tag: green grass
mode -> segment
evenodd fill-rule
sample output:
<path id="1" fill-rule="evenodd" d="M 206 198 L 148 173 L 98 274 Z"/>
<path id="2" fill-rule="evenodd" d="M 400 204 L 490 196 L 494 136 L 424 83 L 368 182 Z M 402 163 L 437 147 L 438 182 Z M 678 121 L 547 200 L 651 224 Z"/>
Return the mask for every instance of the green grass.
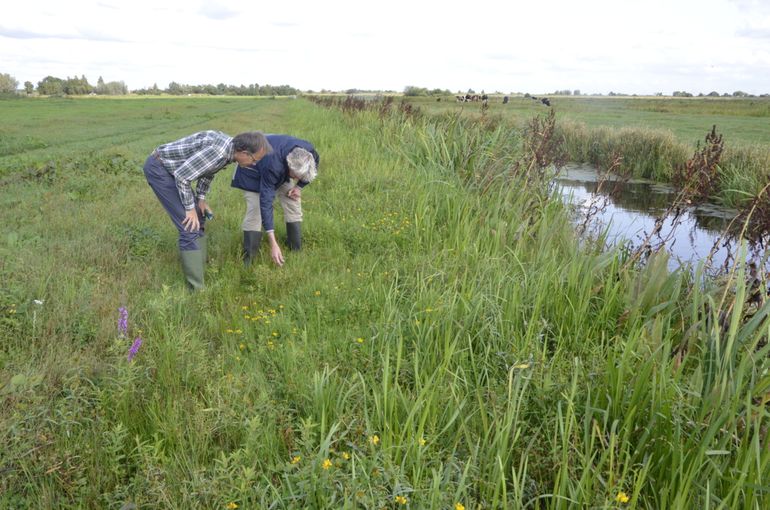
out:
<path id="1" fill-rule="evenodd" d="M 680 98 L 572 96 L 552 96 L 544 93 L 543 97 L 549 97 L 560 121 L 580 122 L 591 128 L 606 126 L 651 129 L 669 131 L 679 140 L 691 146 L 702 139 L 715 123 L 730 144 L 743 145 L 770 145 L 770 134 L 765 127 L 770 116 L 770 98 Z M 502 104 L 502 96 L 491 96 L 488 114 L 524 121 L 547 109 L 541 102 L 520 96 L 511 96 L 508 104 Z M 439 103 L 433 98 L 414 98 L 409 100 L 430 112 L 444 113 L 457 111 L 461 108 L 470 114 L 479 114 L 481 103 L 458 103 L 452 98 L 443 97 Z"/>
<path id="2" fill-rule="evenodd" d="M 679 98 L 550 96 L 552 107 L 556 113 L 569 160 L 594 165 L 605 170 L 611 168 L 628 175 L 670 182 L 676 168 L 684 164 L 714 125 L 725 140 L 725 151 L 721 163 L 715 199 L 730 207 L 740 207 L 758 195 L 770 178 L 770 131 L 766 127 L 770 113 L 770 98 Z M 532 116 L 541 114 L 547 109 L 541 102 L 515 95 L 504 105 L 500 96 L 492 96 L 484 117 L 521 128 Z M 480 103 L 456 103 L 453 98 L 442 98 L 442 102 L 431 98 L 409 98 L 411 102 L 430 114 L 461 114 L 470 118 L 482 117 Z"/>
<path id="3" fill-rule="evenodd" d="M 533 508 L 765 508 L 770 501 L 767 394 L 767 306 L 744 308 L 745 280 L 740 272 L 714 289 L 693 285 L 687 274 L 668 274 L 663 256 L 641 269 L 628 268 L 623 254 L 579 244 L 560 201 L 550 200 L 544 181 L 511 171 L 520 156 L 520 132 L 450 117 L 411 119 L 397 114 L 381 119 L 370 113 L 347 115 L 302 101 L 195 99 L 167 100 L 89 100 L 0 102 L 0 127 L 12 146 L 27 135 L 14 127 L 25 114 L 15 109 L 26 103 L 30 134 L 49 145 L 1 157 L 1 203 L 8 223 L 0 243 L 0 508 L 120 508 L 129 501 L 143 508 L 315 508 Z M 232 134 L 254 128 L 293 134 L 313 141 L 322 157 L 319 178 L 303 193 L 305 242 L 301 253 L 288 253 L 285 268 L 273 267 L 266 250 L 250 269 L 241 266 L 239 250 L 243 198 L 230 186 L 228 169 L 213 180 L 207 289 L 194 295 L 185 290 L 176 256 L 176 233 L 141 175 L 141 164 L 152 147 L 197 129 L 220 129 Z M 183 109 L 178 119 L 144 118 L 143 113 L 164 104 Z M 129 309 L 129 337 L 117 336 L 118 307 Z M 136 335 L 145 342 L 132 364 L 125 357 Z M 114 135 L 94 140 L 97 131 Z M 630 502 L 615 501 L 622 491 Z"/>

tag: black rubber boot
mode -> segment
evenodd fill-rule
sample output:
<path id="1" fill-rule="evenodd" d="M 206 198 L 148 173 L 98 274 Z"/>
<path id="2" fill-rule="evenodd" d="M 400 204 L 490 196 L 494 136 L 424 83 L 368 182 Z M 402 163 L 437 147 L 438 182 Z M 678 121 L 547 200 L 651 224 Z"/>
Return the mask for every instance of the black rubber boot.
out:
<path id="1" fill-rule="evenodd" d="M 253 259 L 258 253 L 262 235 L 262 231 L 243 231 L 243 259 L 245 265 L 250 265 Z"/>
<path id="2" fill-rule="evenodd" d="M 290 222 L 286 224 L 287 238 L 287 242 L 288 246 L 291 251 L 299 251 L 301 248 L 301 222 Z"/>

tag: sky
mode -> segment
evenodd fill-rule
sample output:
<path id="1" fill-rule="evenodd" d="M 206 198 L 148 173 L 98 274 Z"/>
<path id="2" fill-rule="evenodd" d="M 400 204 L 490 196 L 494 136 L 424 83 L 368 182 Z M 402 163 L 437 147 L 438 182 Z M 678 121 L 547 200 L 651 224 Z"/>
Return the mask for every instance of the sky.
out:
<path id="1" fill-rule="evenodd" d="M 13 2 L 0 16 L 0 72 L 36 84 L 48 75 L 63 78 L 85 75 L 94 86 L 100 76 L 106 81 L 123 81 L 132 90 L 156 85 L 165 89 L 172 80 L 182 84 L 287 85 L 306 91 L 362 89 L 402 91 L 408 86 L 466 92 L 549 93 L 558 90 L 579 90 L 583 93 L 670 94 L 674 91 L 770 94 L 770 0 L 515 0 L 476 2 L 401 0 L 372 3 L 346 0 L 266 2 L 243 0 L 34 0 Z"/>

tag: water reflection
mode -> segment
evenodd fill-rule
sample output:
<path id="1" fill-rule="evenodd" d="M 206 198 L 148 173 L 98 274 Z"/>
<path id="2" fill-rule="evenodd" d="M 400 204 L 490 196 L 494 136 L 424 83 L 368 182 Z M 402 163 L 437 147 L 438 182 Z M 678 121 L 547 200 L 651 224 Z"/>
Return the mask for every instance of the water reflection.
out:
<path id="1" fill-rule="evenodd" d="M 583 165 L 566 165 L 554 181 L 561 196 L 575 207 L 577 223 L 583 227 L 587 213 L 591 212 L 589 228 L 595 232 L 606 229 L 607 241 L 612 244 L 630 243 L 638 247 L 656 228 L 656 219 L 664 215 L 676 197 L 676 190 L 671 186 L 646 180 L 634 179 L 624 183 L 618 178 L 604 180 L 594 167 Z M 673 270 L 684 264 L 696 265 L 713 251 L 712 267 L 720 267 L 732 261 L 733 243 L 720 238 L 737 212 L 714 204 L 706 204 L 684 209 L 674 222 L 671 216 L 660 226 L 660 230 L 651 240 L 653 245 L 663 244 L 672 256 L 668 266 Z"/>

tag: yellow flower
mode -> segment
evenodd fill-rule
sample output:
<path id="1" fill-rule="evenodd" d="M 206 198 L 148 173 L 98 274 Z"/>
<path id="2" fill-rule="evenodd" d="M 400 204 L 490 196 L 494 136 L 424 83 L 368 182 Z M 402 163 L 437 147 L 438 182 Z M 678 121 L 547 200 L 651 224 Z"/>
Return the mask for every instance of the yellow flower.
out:
<path id="1" fill-rule="evenodd" d="M 460 502 L 456 502 L 454 506 L 454 510 L 465 510 L 464 504 L 463 506 Z"/>
<path id="2" fill-rule="evenodd" d="M 630 499 L 628 495 L 624 492 L 620 491 L 622 492 L 619 492 L 615 499 L 619 503 L 627 503 Z"/>
<path id="3" fill-rule="evenodd" d="M 324 470 L 328 470 L 331 466 L 332 468 L 332 463 L 329 459 L 325 459 L 322 465 L 322 467 Z"/>
<path id="4" fill-rule="evenodd" d="M 408 503 L 408 499 L 405 497 L 400 495 L 395 497 L 395 502 L 401 505 L 405 505 Z"/>
<path id="5" fill-rule="evenodd" d="M 244 346 L 246 345 L 242 343 L 239 345 L 239 349 L 242 350 L 244 350 L 246 346 Z"/>
<path id="6" fill-rule="evenodd" d="M 342 456 L 344 460 L 349 460 L 350 458 L 350 454 L 346 452 L 344 452 L 343 451 Z"/>
<path id="7" fill-rule="evenodd" d="M 364 343 L 364 338 L 359 337 L 359 338 L 356 339 L 357 343 L 361 344 Z"/>
<path id="8" fill-rule="evenodd" d="M 249 310 L 248 309 L 248 306 L 242 306 L 242 310 L 245 311 Z"/>
<path id="9" fill-rule="evenodd" d="M 227 328 L 226 333 L 232 333 L 235 332 L 231 329 L 228 329 Z"/>
<path id="10" fill-rule="evenodd" d="M 425 446 L 426 442 L 425 438 L 423 437 L 422 436 L 419 440 L 419 445 L 421 446 Z"/>
<path id="11" fill-rule="evenodd" d="M 375 445 L 379 444 L 380 440 L 380 439 L 377 434 L 370 436 L 369 440 L 371 444 Z"/>
<path id="12" fill-rule="evenodd" d="M 238 508 L 239 506 L 238 504 L 234 502 L 231 502 L 227 504 L 226 507 L 228 510 L 234 510 Z"/>
<path id="13" fill-rule="evenodd" d="M 291 460 L 291 464 L 298 464 L 301 460 L 301 456 L 294 456 Z"/>
<path id="14" fill-rule="evenodd" d="M 317 290 L 314 293 L 315 296 L 320 296 L 321 294 L 321 292 Z"/>

